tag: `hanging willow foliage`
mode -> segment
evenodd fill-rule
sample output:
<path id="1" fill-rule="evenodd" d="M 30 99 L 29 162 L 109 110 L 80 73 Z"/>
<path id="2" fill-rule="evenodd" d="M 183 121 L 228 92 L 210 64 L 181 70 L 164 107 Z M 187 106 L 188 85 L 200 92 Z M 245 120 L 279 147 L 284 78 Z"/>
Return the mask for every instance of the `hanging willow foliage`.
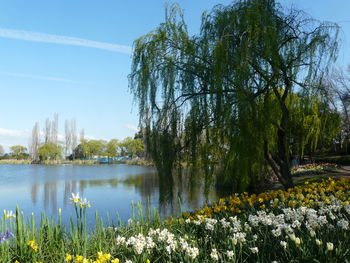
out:
<path id="1" fill-rule="evenodd" d="M 324 71 L 335 56 L 337 49 L 337 25 L 328 23 L 321 23 L 312 19 L 302 12 L 294 9 L 287 12 L 272 0 L 247 0 L 237 2 L 227 6 L 217 5 L 211 12 L 203 14 L 200 34 L 189 36 L 182 12 L 177 5 L 172 5 L 167 8 L 165 22 L 153 31 L 135 41 L 132 68 L 130 76 L 130 88 L 139 106 L 140 125 L 146 131 L 147 147 L 161 173 L 170 176 L 172 168 L 184 162 L 194 170 L 200 166 L 208 183 L 216 173 L 218 182 L 231 185 L 236 190 L 241 190 L 258 183 L 263 176 L 272 171 L 286 188 L 292 186 L 289 162 L 291 147 L 293 113 L 296 107 L 306 116 L 302 119 L 310 125 L 320 121 L 317 110 L 302 111 L 301 102 L 318 95 L 317 90 Z M 304 130 L 310 132 L 306 141 L 316 134 L 312 127 Z M 318 130 L 323 125 L 318 123 L 314 128 Z M 294 101 L 294 97 L 303 98 Z"/>

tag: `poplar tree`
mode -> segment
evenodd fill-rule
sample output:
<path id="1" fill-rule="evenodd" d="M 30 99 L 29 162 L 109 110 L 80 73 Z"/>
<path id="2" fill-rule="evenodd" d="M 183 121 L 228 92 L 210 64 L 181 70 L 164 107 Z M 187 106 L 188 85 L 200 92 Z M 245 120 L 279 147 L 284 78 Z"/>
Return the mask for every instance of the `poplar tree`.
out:
<path id="1" fill-rule="evenodd" d="M 39 150 L 40 140 L 40 130 L 38 122 L 36 122 L 32 130 L 32 135 L 30 143 L 30 154 L 31 160 L 35 162 L 38 161 L 39 161 L 38 148 Z"/>

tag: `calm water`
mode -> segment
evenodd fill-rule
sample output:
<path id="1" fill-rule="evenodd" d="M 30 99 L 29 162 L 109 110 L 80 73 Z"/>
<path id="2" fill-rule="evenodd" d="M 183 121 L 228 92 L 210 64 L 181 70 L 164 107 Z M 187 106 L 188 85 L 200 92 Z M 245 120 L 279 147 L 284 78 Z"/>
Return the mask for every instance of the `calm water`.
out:
<path id="1" fill-rule="evenodd" d="M 181 180 L 176 179 L 172 187 L 165 183 L 161 189 L 155 167 L 131 166 L 119 164 L 116 165 L 80 166 L 68 165 L 54 166 L 34 165 L 0 165 L 0 209 L 14 210 L 17 204 L 28 217 L 33 211 L 36 218 L 40 219 L 40 213 L 44 212 L 48 215 L 57 216 L 58 209 L 62 208 L 63 221 L 68 222 L 70 215 L 74 215 L 74 209 L 69 200 L 72 192 L 77 193 L 91 201 L 92 207 L 86 212 L 90 225 L 94 220 L 94 211 L 97 210 L 100 215 L 105 217 L 108 213 L 115 222 L 118 214 L 124 222 L 132 216 L 131 203 L 142 202 L 145 208 L 148 199 L 152 207 L 157 208 L 162 217 L 177 214 L 180 208 L 178 201 L 181 197 L 183 211 L 202 206 L 207 201 L 218 199 L 217 193 L 212 189 L 206 197 L 204 193 L 204 187 L 200 184 L 190 184 L 186 177 Z"/>

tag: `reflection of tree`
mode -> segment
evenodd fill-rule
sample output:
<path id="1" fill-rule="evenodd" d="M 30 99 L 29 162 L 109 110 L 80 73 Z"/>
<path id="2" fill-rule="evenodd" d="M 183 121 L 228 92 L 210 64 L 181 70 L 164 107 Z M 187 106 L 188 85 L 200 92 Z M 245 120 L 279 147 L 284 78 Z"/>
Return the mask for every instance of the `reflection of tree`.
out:
<path id="1" fill-rule="evenodd" d="M 189 174 L 183 171 L 175 175 L 171 182 L 167 180 L 160 181 L 160 177 L 155 172 L 151 172 L 143 174 L 133 175 L 125 175 L 121 178 L 103 179 L 83 180 L 76 180 L 64 181 L 63 185 L 59 181 L 47 182 L 40 184 L 36 182 L 31 185 L 31 200 L 35 205 L 38 200 L 38 193 L 43 189 L 42 195 L 43 199 L 43 204 L 46 210 L 49 209 L 56 215 L 58 206 L 57 200 L 60 189 L 63 189 L 63 203 L 65 208 L 68 203 L 72 192 L 76 193 L 80 192 L 80 196 L 84 196 L 84 192 L 88 189 L 99 188 L 104 189 L 108 187 L 115 189 L 121 188 L 128 189 L 135 189 L 141 199 L 143 206 L 146 207 L 150 199 L 152 208 L 155 206 L 159 209 L 159 213 L 163 217 L 170 215 L 178 214 L 180 210 L 180 199 L 183 211 L 202 206 L 205 201 L 216 199 L 217 193 L 211 190 L 209 195 L 204 195 L 205 187 L 198 178 L 189 176 Z M 94 195 L 88 197 L 93 201 Z"/>
<path id="2" fill-rule="evenodd" d="M 37 197 L 39 186 L 38 184 L 32 184 L 31 187 L 31 200 L 33 204 L 36 204 L 37 200 Z"/>
<path id="3" fill-rule="evenodd" d="M 65 181 L 64 196 L 64 207 L 69 201 L 69 199 L 71 195 L 71 193 L 75 193 L 79 192 L 77 190 L 78 186 L 78 182 L 74 180 L 75 181 Z"/>
<path id="4" fill-rule="evenodd" d="M 53 214 L 54 213 L 57 211 L 57 183 L 55 182 L 44 183 L 44 205 L 45 209 L 48 209 L 49 205 L 51 206 Z"/>

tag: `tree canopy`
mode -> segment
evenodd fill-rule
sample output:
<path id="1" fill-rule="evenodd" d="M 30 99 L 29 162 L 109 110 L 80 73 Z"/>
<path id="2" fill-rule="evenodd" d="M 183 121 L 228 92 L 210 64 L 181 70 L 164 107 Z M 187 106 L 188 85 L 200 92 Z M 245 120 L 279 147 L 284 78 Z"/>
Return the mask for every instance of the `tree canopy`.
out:
<path id="1" fill-rule="evenodd" d="M 140 126 L 145 131 L 147 147 L 160 171 L 167 171 L 185 160 L 192 168 L 202 167 L 207 179 L 211 178 L 214 171 L 218 174 L 219 181 L 228 183 L 237 189 L 244 189 L 272 171 L 286 188 L 293 186 L 290 174 L 291 141 L 309 135 L 298 136 L 294 131 L 295 109 L 305 115 L 304 122 L 321 121 L 320 110 L 303 110 L 303 105 L 316 105 L 315 100 L 323 97 L 321 79 L 328 66 L 336 57 L 338 28 L 336 24 L 316 21 L 301 11 L 293 9 L 287 10 L 272 0 L 242 0 L 227 6 L 219 5 L 214 7 L 211 12 L 204 13 L 199 34 L 190 37 L 181 9 L 176 5 L 172 5 L 167 8 L 165 21 L 154 30 L 135 41 L 132 68 L 130 76 L 130 88 L 139 106 Z M 304 130 L 317 136 L 319 132 Z M 319 130 L 322 125 L 313 126 Z"/>
<path id="2" fill-rule="evenodd" d="M 55 160 L 62 159 L 62 155 L 63 147 L 60 146 L 53 142 L 48 142 L 39 147 L 38 152 L 39 157 L 41 161 L 50 160 Z"/>
<path id="3" fill-rule="evenodd" d="M 27 149 L 25 146 L 19 145 L 15 145 L 10 147 L 11 153 L 12 156 L 16 159 L 22 159 L 26 157 L 26 153 Z"/>

